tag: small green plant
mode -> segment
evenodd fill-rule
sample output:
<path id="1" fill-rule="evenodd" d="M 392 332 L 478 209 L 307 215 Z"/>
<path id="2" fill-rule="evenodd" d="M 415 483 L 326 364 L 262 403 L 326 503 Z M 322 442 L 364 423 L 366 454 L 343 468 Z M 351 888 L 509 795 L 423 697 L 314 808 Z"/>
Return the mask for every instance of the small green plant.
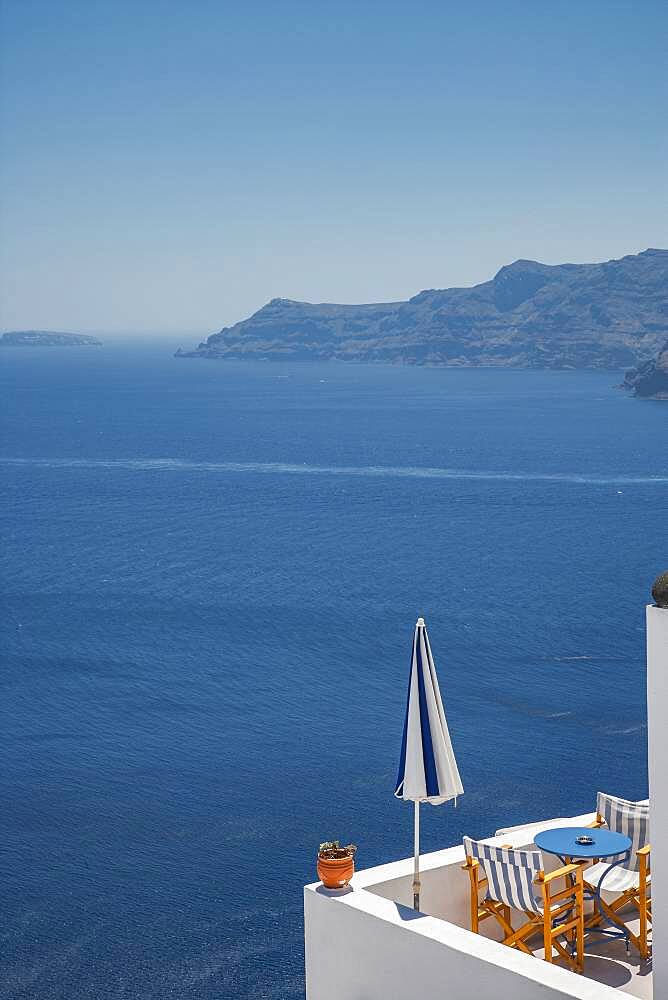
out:
<path id="1" fill-rule="evenodd" d="M 357 849 L 356 845 L 351 844 L 341 847 L 338 840 L 324 842 L 320 844 L 318 852 L 319 856 L 328 859 L 338 859 L 348 857 L 353 857 Z"/>

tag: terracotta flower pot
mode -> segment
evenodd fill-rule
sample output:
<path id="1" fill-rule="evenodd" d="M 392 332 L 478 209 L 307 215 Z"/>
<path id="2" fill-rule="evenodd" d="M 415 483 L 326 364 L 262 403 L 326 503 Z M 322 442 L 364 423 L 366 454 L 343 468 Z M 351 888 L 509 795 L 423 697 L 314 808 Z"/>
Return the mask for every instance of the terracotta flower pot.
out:
<path id="1" fill-rule="evenodd" d="M 350 855 L 339 858 L 326 858 L 319 855 L 317 862 L 317 872 L 320 879 L 326 888 L 335 889 L 347 886 L 354 873 L 354 858 Z"/>

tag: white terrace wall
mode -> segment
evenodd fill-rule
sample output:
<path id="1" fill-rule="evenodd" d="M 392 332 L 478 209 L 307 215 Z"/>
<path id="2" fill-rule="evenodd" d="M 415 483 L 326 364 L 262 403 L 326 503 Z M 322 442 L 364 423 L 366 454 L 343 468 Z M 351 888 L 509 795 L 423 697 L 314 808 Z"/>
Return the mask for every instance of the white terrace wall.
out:
<path id="1" fill-rule="evenodd" d="M 337 897 L 316 885 L 305 888 L 306 962 L 307 1000 L 413 1000 L 417 997 L 446 1000 L 620 1000 L 620 992 L 503 946 L 441 919 L 424 915 L 363 889 L 356 889 Z"/>
<path id="2" fill-rule="evenodd" d="M 653 970 L 655 1000 L 668 999 L 668 609 L 647 607 L 647 666 L 650 811 L 650 833 L 652 846 Z"/>

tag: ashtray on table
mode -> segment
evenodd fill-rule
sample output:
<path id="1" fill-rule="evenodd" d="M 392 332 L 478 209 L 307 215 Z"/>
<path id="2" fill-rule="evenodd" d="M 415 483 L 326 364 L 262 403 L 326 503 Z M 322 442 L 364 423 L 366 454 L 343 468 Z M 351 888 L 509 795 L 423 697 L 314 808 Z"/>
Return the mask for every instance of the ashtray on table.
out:
<path id="1" fill-rule="evenodd" d="M 588 846 L 594 844 L 594 838 L 588 835 L 582 835 L 575 838 L 575 842 L 580 845 L 584 846 Z"/>

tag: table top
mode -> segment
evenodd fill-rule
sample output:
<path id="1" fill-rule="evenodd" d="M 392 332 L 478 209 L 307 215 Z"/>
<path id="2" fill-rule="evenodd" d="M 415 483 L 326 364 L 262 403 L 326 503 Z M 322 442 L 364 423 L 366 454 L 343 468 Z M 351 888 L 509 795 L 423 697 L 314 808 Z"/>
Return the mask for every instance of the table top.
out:
<path id="1" fill-rule="evenodd" d="M 580 859 L 605 858 L 623 854 L 631 849 L 631 840 L 627 836 L 602 828 L 578 827 L 564 827 L 545 830 L 537 834 L 534 839 L 535 844 L 543 851 L 563 857 L 568 857 Z M 585 845 L 576 843 L 576 838 L 582 836 L 590 836 L 594 843 Z"/>

